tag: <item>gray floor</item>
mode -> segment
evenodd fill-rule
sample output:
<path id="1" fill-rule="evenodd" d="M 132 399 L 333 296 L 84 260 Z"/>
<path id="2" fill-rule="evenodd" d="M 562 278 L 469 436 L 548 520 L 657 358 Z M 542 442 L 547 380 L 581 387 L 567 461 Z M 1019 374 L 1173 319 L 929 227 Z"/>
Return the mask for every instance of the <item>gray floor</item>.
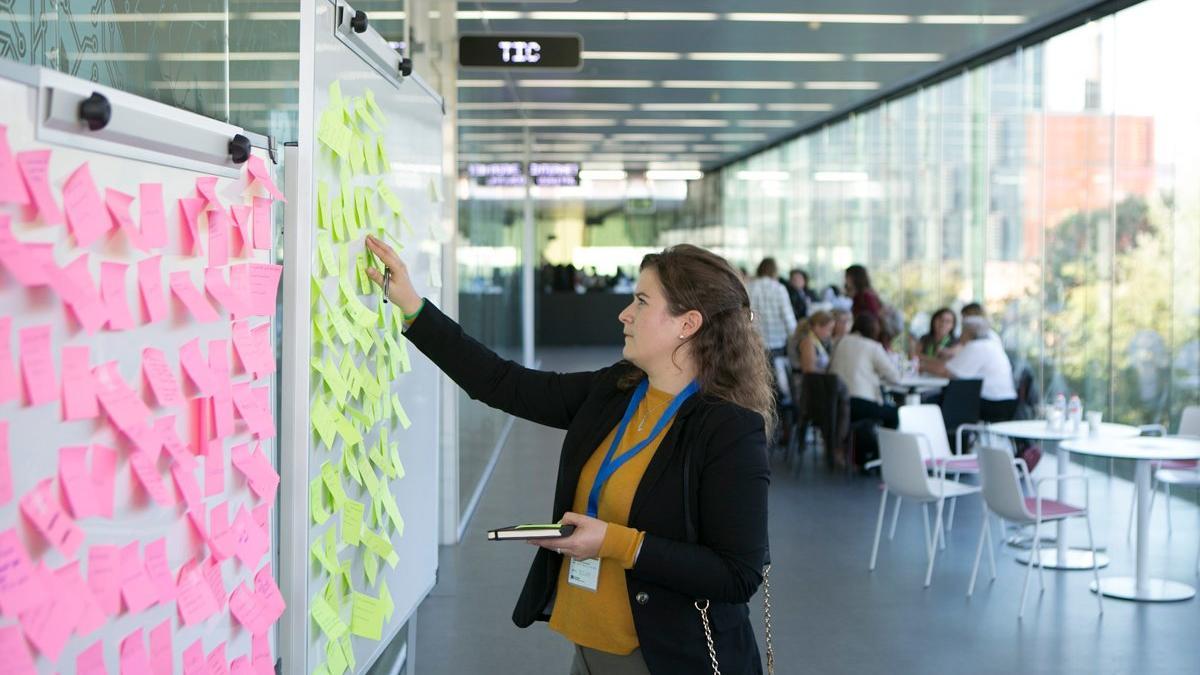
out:
<path id="1" fill-rule="evenodd" d="M 998 549 L 999 578 L 989 585 L 984 577 L 972 600 L 964 596 L 978 532 L 979 507 L 963 503 L 929 589 L 923 589 L 924 556 L 918 508 L 903 511 L 895 540 L 882 544 L 877 571 L 868 573 L 867 562 L 879 496 L 877 479 L 832 474 L 813 465 L 810 455 L 797 473 L 778 463 L 771 488 L 772 599 L 778 673 L 1200 673 L 1200 601 L 1152 605 L 1106 600 L 1103 618 L 1097 615 L 1094 595 L 1087 590 L 1091 572 L 1046 572 L 1046 591 L 1039 598 L 1034 578 L 1024 622 L 1015 619 L 1023 567 L 1013 561 L 1013 549 Z M 572 647 L 541 623 L 523 631 L 511 624 L 510 613 L 533 552 L 526 545 L 486 543 L 482 532 L 491 527 L 544 518 L 548 513 L 561 433 L 518 420 L 462 545 L 442 548 L 439 584 L 418 612 L 417 670 L 420 675 L 486 673 L 567 673 Z M 1168 535 L 1161 494 L 1156 506 L 1152 558 L 1153 574 L 1196 584 L 1197 507 L 1176 498 L 1173 507 L 1173 531 Z M 1132 547 L 1124 540 L 1131 486 L 1096 466 L 1089 470 L 1098 537 L 1114 559 L 1101 575 L 1132 574 Z M 575 370 L 612 362 L 616 352 L 562 350 L 541 354 L 546 368 Z M 1052 476 L 1053 460 L 1049 457 L 1035 474 Z M 751 611 L 759 619 L 762 603 L 756 598 Z"/>

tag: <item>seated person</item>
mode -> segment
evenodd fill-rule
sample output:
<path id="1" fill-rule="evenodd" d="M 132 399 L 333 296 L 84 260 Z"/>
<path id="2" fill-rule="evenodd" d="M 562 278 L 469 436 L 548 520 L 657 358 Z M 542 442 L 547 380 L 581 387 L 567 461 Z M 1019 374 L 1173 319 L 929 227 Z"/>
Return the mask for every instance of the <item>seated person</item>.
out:
<path id="1" fill-rule="evenodd" d="M 851 333 L 841 339 L 831 359 L 829 372 L 837 375 L 846 384 L 850 397 L 850 418 L 852 423 L 864 419 L 876 419 L 889 428 L 898 428 L 898 413 L 895 407 L 884 404 L 881 389 L 881 382 L 896 383 L 900 378 L 899 371 L 878 340 L 880 331 L 879 321 L 873 314 L 861 314 L 855 318 Z"/>
<path id="2" fill-rule="evenodd" d="M 833 308 L 830 313 L 834 321 L 833 328 L 829 341 L 829 349 L 831 357 L 837 345 L 844 336 L 849 334 L 852 321 L 852 315 L 848 309 L 838 308 Z"/>
<path id="3" fill-rule="evenodd" d="M 929 331 L 914 344 L 911 356 L 937 357 L 944 350 L 952 346 L 957 340 L 955 333 L 957 326 L 957 318 L 953 310 L 947 307 L 941 307 L 933 314 L 930 320 Z"/>
<path id="4" fill-rule="evenodd" d="M 988 422 L 998 422 L 1012 419 L 1015 413 L 1017 400 L 1010 361 L 1001 343 L 994 335 L 986 319 L 978 316 L 968 316 L 963 319 L 963 330 L 960 350 L 947 361 L 931 357 L 921 356 L 921 370 L 942 377 L 982 380 L 981 397 L 981 420 Z"/>
<path id="5" fill-rule="evenodd" d="M 831 338 L 835 322 L 830 313 L 823 311 L 816 311 L 800 323 L 788 342 L 787 352 L 792 368 L 802 373 L 823 373 L 827 371 L 830 357 L 824 344 Z"/>

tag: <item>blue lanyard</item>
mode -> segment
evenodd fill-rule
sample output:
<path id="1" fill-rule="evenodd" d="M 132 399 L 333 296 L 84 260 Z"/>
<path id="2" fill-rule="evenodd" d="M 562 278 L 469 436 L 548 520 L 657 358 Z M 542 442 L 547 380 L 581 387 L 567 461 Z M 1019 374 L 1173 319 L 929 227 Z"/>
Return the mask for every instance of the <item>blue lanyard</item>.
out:
<path id="1" fill-rule="evenodd" d="M 589 494 L 587 516 L 597 518 L 599 497 L 604 486 L 611 477 L 622 466 L 638 454 L 658 436 L 672 419 L 684 402 L 698 390 L 698 384 L 693 380 L 672 400 L 652 429 L 648 437 L 620 456 L 614 457 L 634 412 L 646 395 L 649 381 L 644 378 L 637 388 L 618 427 L 611 445 L 599 469 Z"/>

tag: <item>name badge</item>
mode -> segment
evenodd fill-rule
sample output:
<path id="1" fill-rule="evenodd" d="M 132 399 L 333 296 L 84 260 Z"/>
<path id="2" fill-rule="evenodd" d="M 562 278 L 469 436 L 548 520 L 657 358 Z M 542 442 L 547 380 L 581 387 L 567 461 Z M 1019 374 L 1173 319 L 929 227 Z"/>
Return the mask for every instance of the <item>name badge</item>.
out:
<path id="1" fill-rule="evenodd" d="M 568 575 L 568 584 L 594 592 L 597 590 L 600 567 L 601 562 L 599 558 L 582 560 L 572 559 L 569 564 Z"/>

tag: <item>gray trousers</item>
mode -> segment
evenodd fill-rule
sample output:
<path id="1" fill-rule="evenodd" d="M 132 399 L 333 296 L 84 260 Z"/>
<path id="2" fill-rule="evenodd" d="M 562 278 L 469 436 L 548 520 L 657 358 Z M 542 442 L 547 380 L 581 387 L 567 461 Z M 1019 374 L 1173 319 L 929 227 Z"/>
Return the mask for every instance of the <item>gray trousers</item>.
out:
<path id="1" fill-rule="evenodd" d="M 571 666 L 570 675 L 650 675 L 648 668 L 642 656 L 640 649 L 636 649 L 629 655 L 616 655 L 576 645 L 575 655 Z"/>

